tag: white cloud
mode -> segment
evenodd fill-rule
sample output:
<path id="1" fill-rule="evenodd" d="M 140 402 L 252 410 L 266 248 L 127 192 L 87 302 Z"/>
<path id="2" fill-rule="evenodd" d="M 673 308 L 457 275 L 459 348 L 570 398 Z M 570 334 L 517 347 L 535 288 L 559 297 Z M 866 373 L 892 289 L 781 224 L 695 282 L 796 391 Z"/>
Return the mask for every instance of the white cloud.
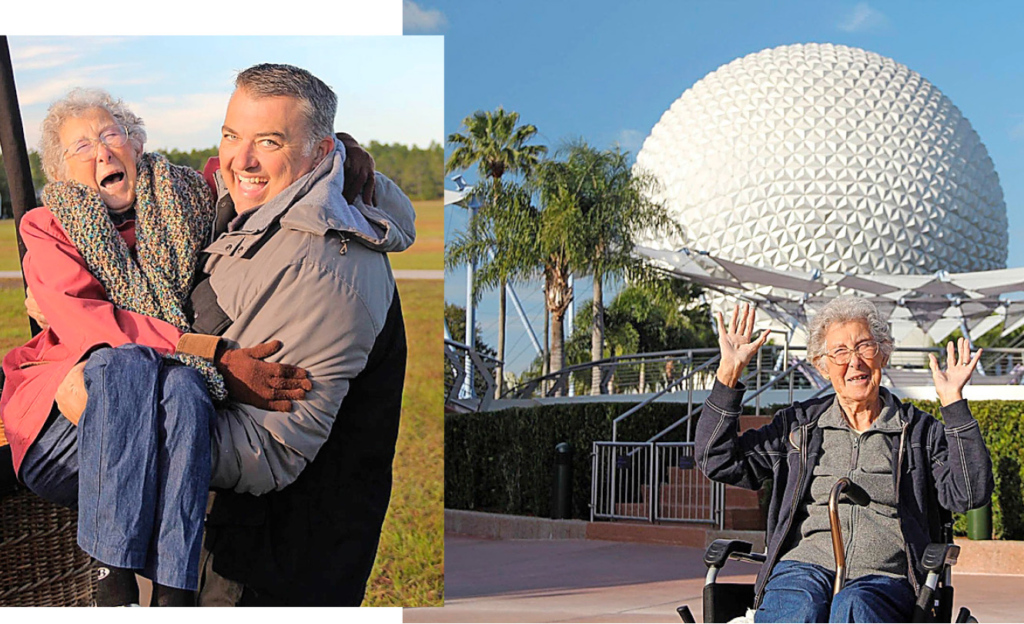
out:
<path id="1" fill-rule="evenodd" d="M 635 157 L 643 142 L 646 137 L 645 133 L 632 129 L 623 129 L 617 137 L 616 142 L 620 148 L 631 153 Z"/>
<path id="2" fill-rule="evenodd" d="M 405 34 L 439 34 L 447 25 L 447 19 L 439 9 L 424 9 L 411 0 L 403 0 L 403 30 Z"/>
<path id="3" fill-rule="evenodd" d="M 217 145 L 220 139 L 219 130 L 222 124 L 230 92 L 189 94 L 172 97 L 158 97 L 146 98 L 139 102 L 129 102 L 129 107 L 144 119 L 148 136 L 146 150 L 164 149 L 181 149 L 187 151 L 193 149 L 201 149 Z"/>
<path id="4" fill-rule="evenodd" d="M 1020 140 L 1024 139 L 1024 120 L 1017 122 L 1010 130 L 1010 138 L 1014 140 Z"/>
<path id="5" fill-rule="evenodd" d="M 12 60 L 18 71 L 24 71 L 46 69 L 63 65 L 73 62 L 82 56 L 81 52 L 70 46 L 53 46 L 37 45 L 39 46 L 16 47 L 12 52 Z"/>
<path id="6" fill-rule="evenodd" d="M 54 68 L 69 64 L 83 57 L 86 53 L 94 54 L 103 48 L 123 43 L 133 38 L 127 37 L 90 37 L 88 41 L 88 49 L 84 48 L 82 43 L 69 44 L 63 43 L 50 43 L 50 41 L 65 40 L 67 38 L 36 38 L 37 43 L 30 43 L 24 46 L 19 40 L 11 46 L 12 61 L 17 71 L 28 71 Z"/>
<path id="7" fill-rule="evenodd" d="M 118 85 L 134 85 L 156 83 L 160 78 L 153 76 L 124 77 L 131 75 L 127 70 L 135 66 L 124 64 L 109 64 L 82 67 L 36 82 L 29 82 L 18 89 L 19 102 L 23 107 L 50 102 L 63 95 L 73 87 L 84 86 L 92 86 L 109 90 Z"/>
<path id="8" fill-rule="evenodd" d="M 861 32 L 877 30 L 887 27 L 890 23 L 888 18 L 881 12 L 873 8 L 867 2 L 861 2 L 854 6 L 850 12 L 843 16 L 837 26 L 841 30 L 847 32 Z"/>

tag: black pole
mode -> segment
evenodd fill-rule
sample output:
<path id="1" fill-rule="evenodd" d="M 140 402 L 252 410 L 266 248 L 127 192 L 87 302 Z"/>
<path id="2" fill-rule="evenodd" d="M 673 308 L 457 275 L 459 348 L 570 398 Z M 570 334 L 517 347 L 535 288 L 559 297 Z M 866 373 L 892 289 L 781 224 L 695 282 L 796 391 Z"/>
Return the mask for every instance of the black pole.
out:
<path id="1" fill-rule="evenodd" d="M 8 43 L 6 36 L 0 36 L 0 150 L 3 154 L 5 167 L 11 198 L 19 251 L 19 264 L 24 257 L 26 249 L 20 234 L 20 221 L 26 212 L 36 206 L 36 200 L 14 79 L 13 68 Z M 33 336 L 39 332 L 39 327 L 30 319 Z M 25 284 L 23 275 L 23 288 Z"/>
<path id="2" fill-rule="evenodd" d="M 552 519 L 570 519 L 572 515 L 572 448 L 570 444 L 563 442 L 555 446 L 555 471 L 553 487 Z"/>

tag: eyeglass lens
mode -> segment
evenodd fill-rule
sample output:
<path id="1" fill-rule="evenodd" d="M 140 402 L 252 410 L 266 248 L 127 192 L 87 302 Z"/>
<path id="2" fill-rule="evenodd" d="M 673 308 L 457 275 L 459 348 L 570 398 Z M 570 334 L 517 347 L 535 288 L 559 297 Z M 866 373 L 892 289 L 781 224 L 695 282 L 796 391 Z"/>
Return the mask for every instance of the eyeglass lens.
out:
<path id="1" fill-rule="evenodd" d="M 126 143 L 127 135 L 125 128 L 122 126 L 116 126 L 103 131 L 97 139 L 82 139 L 71 145 L 66 152 L 68 155 L 83 161 L 89 160 L 95 157 L 97 145 L 101 142 L 110 148 L 117 148 L 121 147 Z"/>

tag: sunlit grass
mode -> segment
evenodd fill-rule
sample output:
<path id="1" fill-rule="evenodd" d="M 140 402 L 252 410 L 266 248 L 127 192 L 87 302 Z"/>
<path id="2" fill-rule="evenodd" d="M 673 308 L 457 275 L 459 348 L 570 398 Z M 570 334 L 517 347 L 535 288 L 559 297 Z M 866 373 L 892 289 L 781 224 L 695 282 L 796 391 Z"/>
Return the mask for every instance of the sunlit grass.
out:
<path id="1" fill-rule="evenodd" d="M 0 220 L 0 271 L 15 271 L 20 270 L 19 258 L 13 218 Z"/>
<path id="2" fill-rule="evenodd" d="M 443 284 L 441 280 L 423 281 L 399 281 L 409 349 L 401 425 L 394 467 L 394 488 L 375 567 L 368 586 L 365 604 L 373 606 L 439 606 L 443 604 L 444 569 L 443 564 L 443 440 L 442 361 L 435 355 L 441 351 Z"/>
<path id="3" fill-rule="evenodd" d="M 413 202 L 416 212 L 416 226 L 417 236 L 416 241 L 412 247 L 404 252 L 390 255 L 390 259 L 393 269 L 403 269 L 438 270 L 443 269 L 443 248 L 444 220 L 443 199 Z"/>

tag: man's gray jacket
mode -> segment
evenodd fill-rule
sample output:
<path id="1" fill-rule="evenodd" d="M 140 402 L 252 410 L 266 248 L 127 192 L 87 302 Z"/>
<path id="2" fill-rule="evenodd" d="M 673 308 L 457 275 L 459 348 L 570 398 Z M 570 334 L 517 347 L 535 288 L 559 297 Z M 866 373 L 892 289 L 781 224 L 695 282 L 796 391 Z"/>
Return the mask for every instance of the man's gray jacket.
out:
<path id="1" fill-rule="evenodd" d="M 214 432 L 214 467 L 211 486 L 259 495 L 286 487 L 295 480 L 326 439 L 352 378 L 361 371 L 383 326 L 396 288 L 386 252 L 403 251 L 414 241 L 414 212 L 410 201 L 393 182 L 378 173 L 378 207 L 364 205 L 361 199 L 352 207 L 342 198 L 344 150 L 339 141 L 333 155 L 207 247 L 204 270 L 209 276 L 208 284 L 225 316 L 213 317 L 210 306 L 196 305 L 194 328 L 223 336 L 229 346 L 251 347 L 270 340 L 282 340 L 284 347 L 269 359 L 306 368 L 314 387 L 304 401 L 295 401 L 291 412 L 274 412 L 235 402 L 220 410 Z M 220 193 L 218 214 L 230 200 L 225 190 Z"/>
<path id="2" fill-rule="evenodd" d="M 798 403 L 777 412 L 770 424 L 737 435 L 744 385 L 732 389 L 717 381 L 697 423 L 695 449 L 699 468 L 712 480 L 750 489 L 760 489 L 762 481 L 771 481 L 772 489 L 767 521 L 767 560 L 757 576 L 755 606 L 760 603 L 766 581 L 788 539 L 798 507 L 806 499 L 814 467 L 821 453 L 822 432 L 817 426 L 819 417 L 832 405 L 835 395 Z M 941 508 L 959 513 L 988 504 L 994 486 L 990 458 L 977 422 L 964 399 L 942 408 L 943 423 L 908 403 L 899 402 L 895 397 L 885 397 L 898 404 L 901 430 L 898 444 L 894 446 L 891 460 L 898 515 L 908 562 L 907 578 L 917 591 L 925 576 L 919 564 L 927 544 L 942 541 Z"/>
<path id="3" fill-rule="evenodd" d="M 414 241 L 413 210 L 408 198 L 386 177 L 377 174 L 376 187 L 379 209 L 360 202 L 350 207 L 342 198 L 344 148 L 337 142 L 334 154 L 262 207 L 237 219 L 207 250 L 206 272 L 210 275 L 193 291 L 194 331 L 220 335 L 244 348 L 277 339 L 285 346 L 271 358 L 307 369 L 314 388 L 287 413 L 272 412 L 241 404 L 219 409 L 213 433 L 214 459 L 212 486 L 218 492 L 207 522 L 206 547 L 212 554 L 214 571 L 246 587 L 240 604 L 358 606 L 362 600 L 390 497 L 393 458 L 398 431 L 407 348 L 398 293 L 385 251 L 402 251 Z M 217 213 L 234 215 L 230 197 L 221 191 Z"/>

